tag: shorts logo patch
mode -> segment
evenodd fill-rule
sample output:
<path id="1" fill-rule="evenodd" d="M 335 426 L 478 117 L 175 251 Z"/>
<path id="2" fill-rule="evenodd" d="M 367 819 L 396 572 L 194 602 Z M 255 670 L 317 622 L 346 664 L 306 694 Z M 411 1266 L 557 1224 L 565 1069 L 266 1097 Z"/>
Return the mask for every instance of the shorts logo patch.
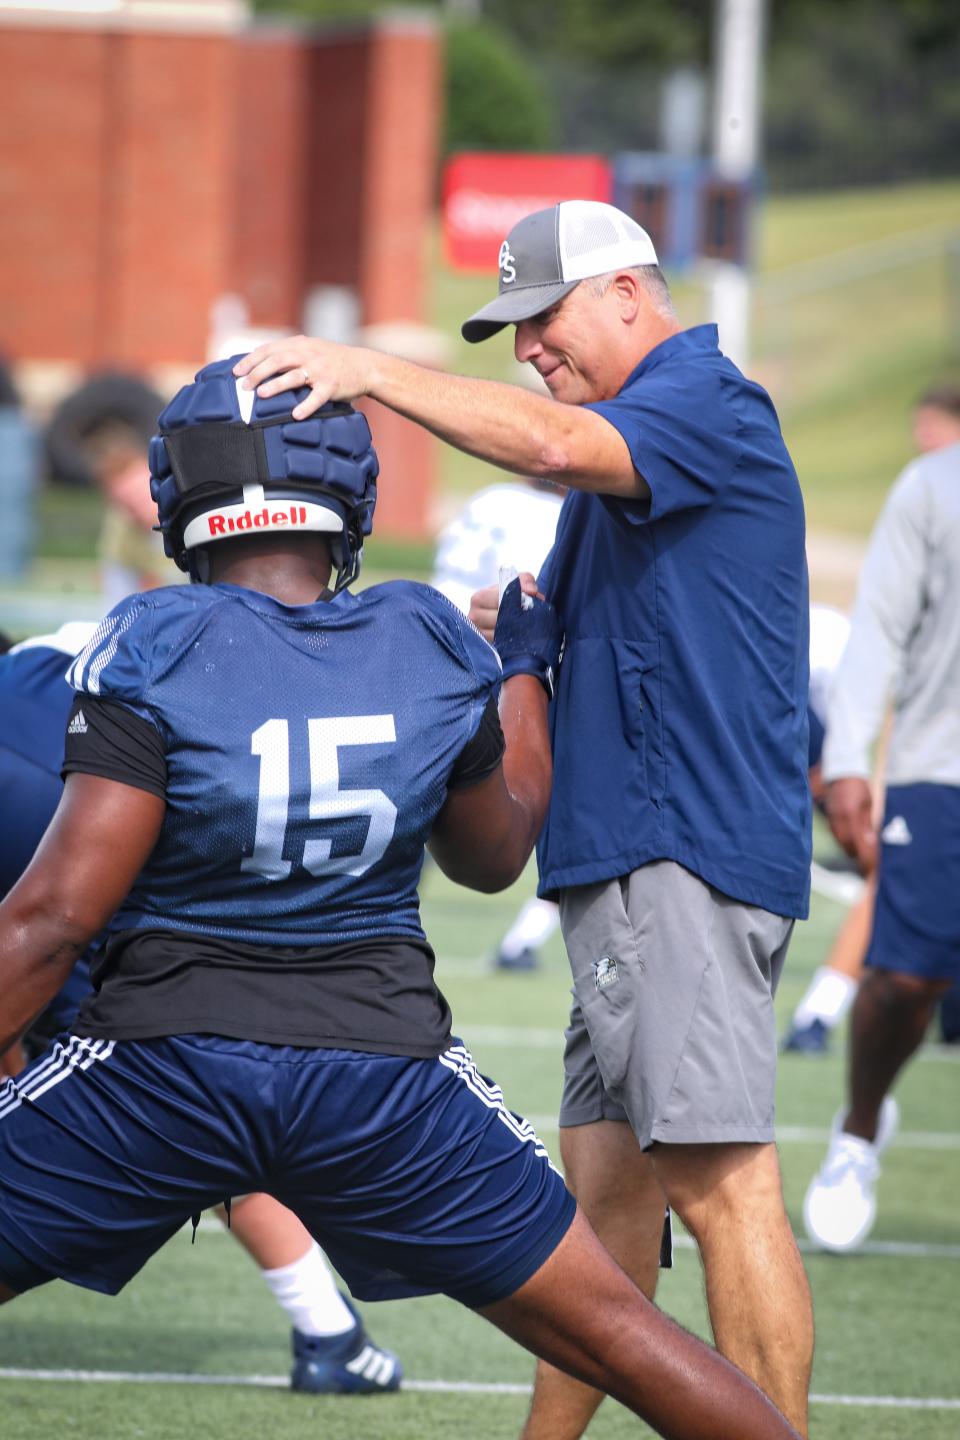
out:
<path id="1" fill-rule="evenodd" d="M 903 816 L 897 815 L 890 820 L 881 832 L 881 840 L 887 845 L 907 845 L 911 843 L 913 838 L 907 822 Z"/>
<path id="2" fill-rule="evenodd" d="M 593 963 L 595 985 L 597 989 L 605 988 L 617 982 L 619 977 L 617 962 L 614 958 L 607 956 L 602 956 L 599 960 Z"/>

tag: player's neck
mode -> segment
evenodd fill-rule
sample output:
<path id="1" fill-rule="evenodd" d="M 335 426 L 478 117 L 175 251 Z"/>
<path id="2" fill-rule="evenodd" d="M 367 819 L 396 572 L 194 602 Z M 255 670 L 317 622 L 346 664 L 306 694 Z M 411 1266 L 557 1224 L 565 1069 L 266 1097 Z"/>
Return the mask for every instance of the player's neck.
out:
<path id="1" fill-rule="evenodd" d="M 289 605 L 311 604 L 326 595 L 332 569 L 328 545 L 318 537 L 303 536 L 302 540 L 315 539 L 313 544 L 286 543 L 266 537 L 251 540 L 223 542 L 223 547 L 210 547 L 211 583 L 229 583 L 260 592 Z"/>

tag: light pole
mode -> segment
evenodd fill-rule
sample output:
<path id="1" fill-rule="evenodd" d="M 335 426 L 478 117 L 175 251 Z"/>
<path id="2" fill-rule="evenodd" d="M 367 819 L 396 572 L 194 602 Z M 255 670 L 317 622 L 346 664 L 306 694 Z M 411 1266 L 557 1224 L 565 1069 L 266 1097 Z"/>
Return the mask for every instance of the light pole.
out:
<path id="1" fill-rule="evenodd" d="M 715 19 L 713 158 L 719 178 L 737 182 L 751 181 L 758 169 L 764 28 L 764 0 L 717 0 Z M 750 361 L 750 276 L 748 266 L 719 260 L 712 267 L 709 286 L 712 317 L 718 326 L 721 348 L 743 369 Z"/>

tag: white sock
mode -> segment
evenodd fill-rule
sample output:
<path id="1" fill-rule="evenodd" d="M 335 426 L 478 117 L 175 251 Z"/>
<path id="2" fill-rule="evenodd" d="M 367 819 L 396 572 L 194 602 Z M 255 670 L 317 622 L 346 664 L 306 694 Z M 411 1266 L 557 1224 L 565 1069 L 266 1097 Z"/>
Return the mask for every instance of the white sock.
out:
<path id="1" fill-rule="evenodd" d="M 830 1029 L 839 1023 L 849 1010 L 857 991 L 857 982 L 848 975 L 828 967 L 819 967 L 794 1014 L 794 1025 L 800 1028 L 808 1026 L 814 1019 L 818 1019 Z"/>
<path id="2" fill-rule="evenodd" d="M 525 949 L 537 949 L 552 935 L 559 924 L 559 910 L 557 904 L 534 897 L 526 902 L 499 947 L 508 956 L 516 956 Z"/>
<path id="3" fill-rule="evenodd" d="M 331 1272 L 318 1245 L 314 1242 L 300 1259 L 286 1266 L 261 1272 L 266 1283 L 296 1329 L 310 1336 L 330 1336 L 344 1333 L 355 1325 L 354 1318 L 337 1289 Z"/>

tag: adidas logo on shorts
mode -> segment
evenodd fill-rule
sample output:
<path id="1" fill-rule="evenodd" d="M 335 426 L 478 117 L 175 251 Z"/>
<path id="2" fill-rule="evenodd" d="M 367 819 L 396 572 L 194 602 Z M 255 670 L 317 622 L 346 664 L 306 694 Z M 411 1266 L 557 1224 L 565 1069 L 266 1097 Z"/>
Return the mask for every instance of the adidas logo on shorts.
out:
<path id="1" fill-rule="evenodd" d="M 78 710 L 71 720 L 67 732 L 70 735 L 83 735 L 87 733 L 88 727 L 82 709 Z"/>
<path id="2" fill-rule="evenodd" d="M 881 832 L 881 840 L 887 845 L 907 845 L 911 843 L 913 838 L 907 822 L 903 816 L 897 815 L 890 820 Z"/>

